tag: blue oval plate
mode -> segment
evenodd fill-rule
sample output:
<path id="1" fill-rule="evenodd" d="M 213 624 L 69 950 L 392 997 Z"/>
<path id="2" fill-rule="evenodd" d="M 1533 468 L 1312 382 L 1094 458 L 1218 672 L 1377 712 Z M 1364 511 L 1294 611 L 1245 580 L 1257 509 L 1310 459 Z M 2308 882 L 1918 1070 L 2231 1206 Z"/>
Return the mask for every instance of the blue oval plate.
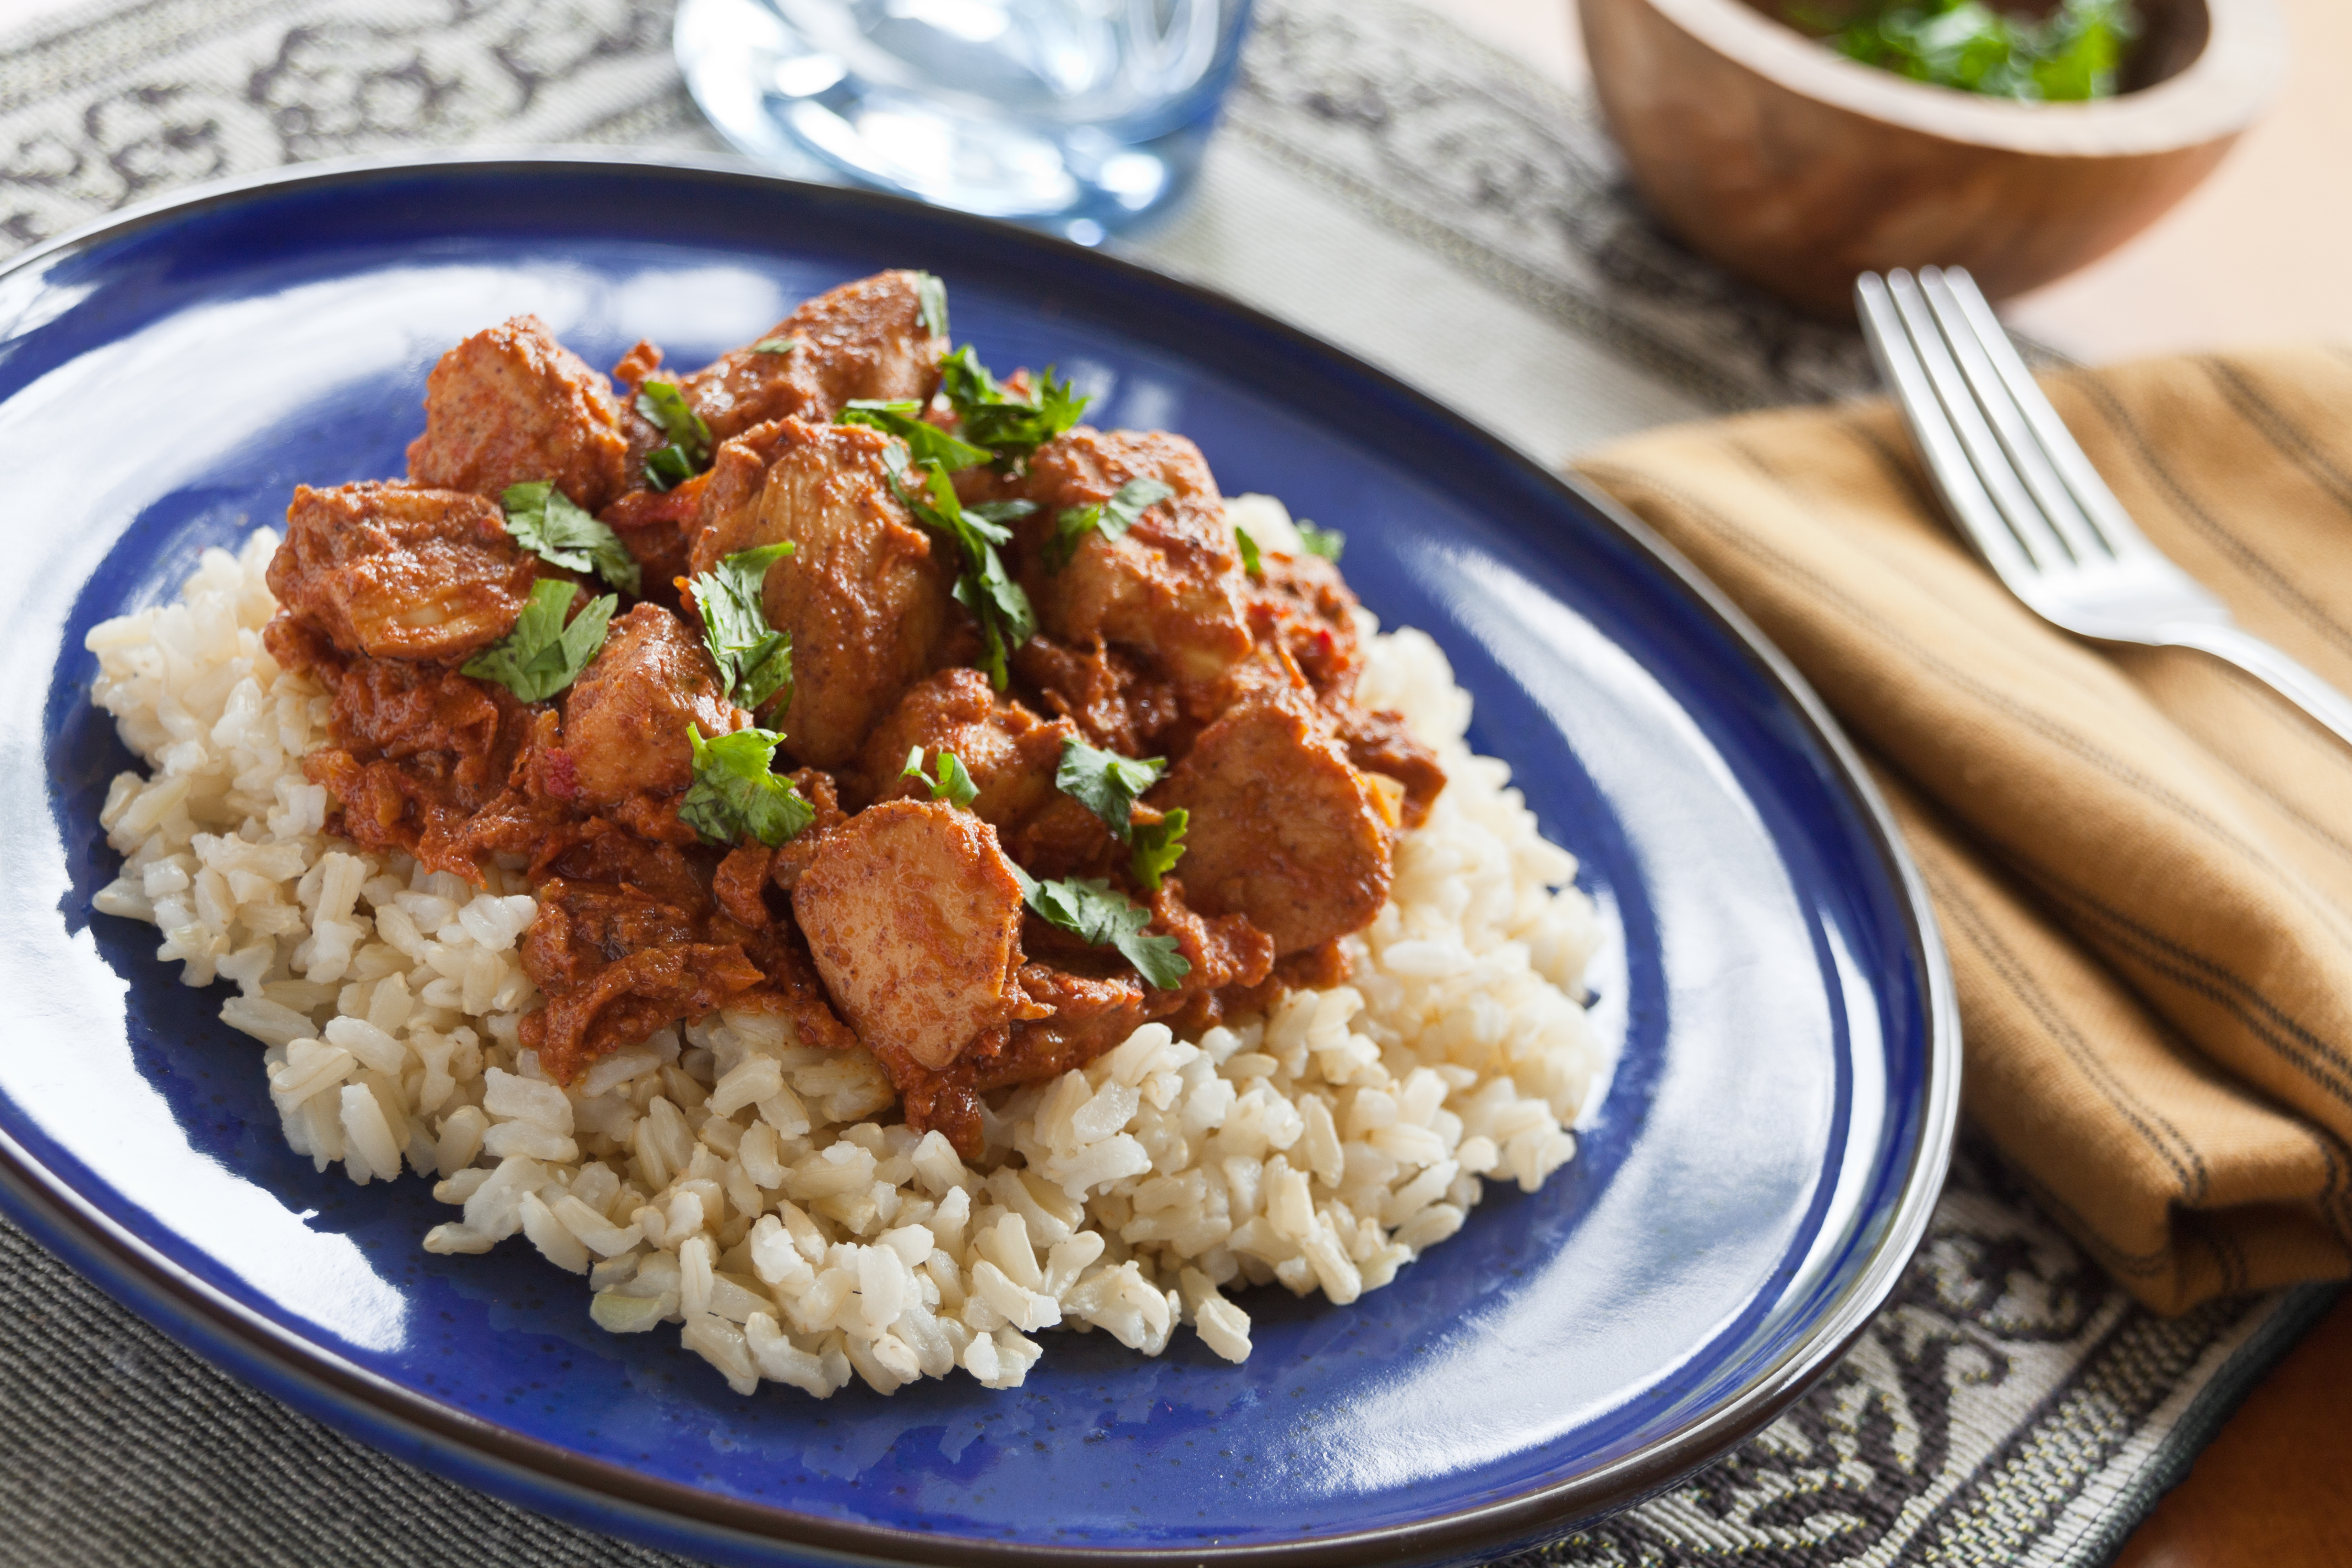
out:
<path id="1" fill-rule="evenodd" d="M 1915 1247 L 1941 1181 L 1957 1098 L 1957 1036 L 1939 947 L 1911 872 L 1846 743 L 1793 672 L 1720 597 L 1638 524 L 1379 373 L 1231 302 L 1037 235 L 865 195 L 739 171 L 545 157 L 318 167 L 194 196 L 70 236 L 0 270 L 0 469 L 9 476 L 13 564 L 0 591 L 0 1192 L 40 1238 L 189 1345 L 310 1414 L 411 1460 L 574 1521 L 731 1562 L 1185 1563 L 1463 1562 L 1540 1539 L 1667 1485 L 1767 1423 L 1851 1341 Z M 283 1147 L 255 1047 L 154 958 L 153 930 L 89 911 L 115 865 L 95 821 L 109 777 L 131 762 L 88 697 L 92 624 L 173 594 L 201 550 L 280 519 L 290 488 L 401 473 L 428 367 L 449 342 L 512 313 L 533 311 L 599 364 L 645 335 L 694 363 L 776 321 L 802 296 L 893 265 L 928 268 L 950 280 L 956 333 L 997 366 L 1054 363 L 1100 388 L 1099 422 L 1178 429 L 1200 443 L 1227 492 L 1264 490 L 1349 533 L 1348 576 L 1384 621 L 1434 634 L 1477 703 L 1473 744 L 1503 759 L 1616 931 L 1596 1014 L 1622 1052 L 1573 1163 L 1532 1197 L 1495 1186 L 1461 1235 L 1350 1308 L 1255 1292 L 1255 1354 L 1229 1366 L 1188 1336 L 1148 1361 L 1100 1336 L 1058 1336 L 1023 1390 L 992 1394 L 964 1379 L 816 1403 L 778 1388 L 744 1401 L 666 1335 L 608 1337 L 589 1324 L 581 1284 L 512 1247 L 485 1259 L 429 1257 L 418 1238 L 444 1212 L 420 1181 L 356 1188 Z"/>

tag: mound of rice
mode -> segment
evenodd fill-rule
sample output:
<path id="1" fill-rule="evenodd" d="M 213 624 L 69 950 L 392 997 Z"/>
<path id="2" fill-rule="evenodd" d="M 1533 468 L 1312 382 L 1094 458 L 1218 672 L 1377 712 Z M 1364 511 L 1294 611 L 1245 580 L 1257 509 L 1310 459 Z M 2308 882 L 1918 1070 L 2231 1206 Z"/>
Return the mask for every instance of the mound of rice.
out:
<path id="1" fill-rule="evenodd" d="M 1273 1009 L 1182 1042 L 1154 1023 L 1082 1070 L 1005 1095 L 985 1118 L 986 1158 L 969 1168 L 944 1140 L 888 1121 L 895 1096 L 872 1058 L 803 1047 L 778 1016 L 726 1012 L 605 1058 L 572 1087 L 549 1082 L 517 1035 L 539 996 L 517 956 L 536 904 L 515 868 L 493 869 L 487 891 L 325 835 L 330 801 L 299 763 L 325 737 L 330 700 L 266 654 L 258 633 L 276 609 L 264 576 L 278 537 L 261 530 L 236 555 L 208 551 L 177 604 L 105 622 L 87 638 L 101 667 L 93 694 L 152 773 L 115 778 L 100 820 L 125 863 L 95 908 L 156 925 L 188 985 L 234 981 L 223 1020 L 262 1041 L 272 1096 L 292 1149 L 362 1184 L 414 1171 L 462 1214 L 423 1237 L 433 1252 L 481 1253 L 519 1233 L 553 1265 L 587 1277 L 593 1320 L 619 1334 L 670 1324 L 741 1394 L 770 1379 L 825 1397 L 857 1375 L 881 1393 L 961 1368 L 992 1389 L 1021 1384 L 1049 1327 L 1100 1330 L 1147 1355 L 1163 1352 L 1181 1323 L 1228 1360 L 1249 1355 L 1251 1320 L 1225 1291 L 1270 1282 L 1346 1304 L 1456 1231 L 1491 1178 L 1534 1190 L 1573 1154 L 1570 1123 L 1601 1057 L 1574 992 L 1597 932 L 1570 856 L 1542 839 L 1502 763 L 1466 751 L 1469 702 L 1432 640 L 1410 629 L 1367 638 L 1366 703 L 1402 710 L 1452 776 L 1426 825 L 1400 842 L 1392 901 L 1351 944 L 1352 984 L 1289 994 Z M 1297 540 L 1278 502 L 1245 496 L 1231 511 L 1268 549 Z"/>

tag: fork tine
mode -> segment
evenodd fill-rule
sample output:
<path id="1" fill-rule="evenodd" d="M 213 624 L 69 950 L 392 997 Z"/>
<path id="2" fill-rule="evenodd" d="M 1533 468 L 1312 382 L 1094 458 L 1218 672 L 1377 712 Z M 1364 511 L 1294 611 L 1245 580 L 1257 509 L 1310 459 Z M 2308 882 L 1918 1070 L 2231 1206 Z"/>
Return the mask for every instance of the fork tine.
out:
<path id="1" fill-rule="evenodd" d="M 1958 268 L 1943 269 L 1941 278 L 2009 392 L 2051 465 L 2085 516 L 2116 554 L 2155 551 L 2094 468 L 2039 387 L 1968 271 Z"/>
<path id="2" fill-rule="evenodd" d="M 1936 395 L 1981 484 L 2035 568 L 2045 573 L 2073 564 L 2074 555 L 2026 491 L 1979 407 L 1915 279 L 1898 268 L 1887 276 L 1888 289 Z"/>
<path id="3" fill-rule="evenodd" d="M 1993 364 L 1980 323 L 1961 310 L 1955 289 L 1937 268 L 1922 268 L 1917 276 L 1918 284 L 1979 406 L 2033 501 L 2064 542 L 2077 563 L 2098 563 L 2116 552 L 2080 508 L 2032 433 L 2016 397 Z"/>
<path id="4" fill-rule="evenodd" d="M 1950 512 L 1980 555 L 2004 579 L 2035 571 L 2034 565 L 1985 490 L 1943 411 L 1882 277 L 1867 270 L 1856 278 L 1856 307 L 1866 342 L 1882 376 L 1896 398 L 1934 485 Z"/>

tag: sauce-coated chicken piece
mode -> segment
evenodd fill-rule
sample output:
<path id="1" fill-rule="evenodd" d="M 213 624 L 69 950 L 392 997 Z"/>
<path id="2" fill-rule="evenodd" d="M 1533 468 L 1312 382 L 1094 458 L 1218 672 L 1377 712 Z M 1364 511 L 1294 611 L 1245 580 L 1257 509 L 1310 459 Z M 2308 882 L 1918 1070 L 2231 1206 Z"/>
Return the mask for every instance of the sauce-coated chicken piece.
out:
<path id="1" fill-rule="evenodd" d="M 1155 806 L 1189 809 L 1188 852 L 1180 868 L 1188 897 L 1205 913 L 1241 913 L 1273 938 L 1277 955 L 1300 952 L 1368 925 L 1386 900 L 1391 880 L 1391 821 L 1376 788 L 1349 760 L 1323 716 L 1302 694 L 1268 691 L 1246 699 L 1209 727 L 1150 798 Z"/>
<path id="2" fill-rule="evenodd" d="M 692 784 L 691 748 L 686 727 L 694 723 L 707 739 L 741 728 L 751 718 L 730 702 L 706 647 L 677 617 L 656 605 L 642 604 L 611 623 L 603 648 L 563 696 L 562 758 L 575 789 L 574 803 L 585 811 L 607 808 L 632 795 L 663 795 L 683 791 Z"/>
<path id="3" fill-rule="evenodd" d="M 528 710 L 504 689 L 443 667 L 395 659 L 344 658 L 310 630 L 281 616 L 265 632 L 266 644 L 283 665 L 310 673 L 332 692 L 329 742 L 303 758 L 305 776 L 328 790 L 337 807 L 335 831 L 365 847 L 409 851 L 433 868 L 478 879 L 468 824 L 497 797 L 531 729 Z"/>
<path id="4" fill-rule="evenodd" d="M 1031 920 L 1024 930 L 1052 948 L 1051 962 L 1025 962 L 1016 979 L 1031 1007 L 1001 1036 L 983 1040 L 948 1066 L 936 1070 L 889 1050 L 877 1052 L 899 1093 L 910 1129 L 940 1131 L 969 1161 L 981 1154 L 980 1096 L 993 1089 L 1044 1081 L 1091 1061 L 1123 1042 L 1141 1023 L 1164 1018 L 1193 1035 L 1221 1019 L 1226 995 L 1254 998 L 1273 970 L 1273 942 L 1241 915 L 1205 919 L 1185 908 L 1179 885 L 1171 878 L 1150 899 L 1153 931 L 1171 936 L 1192 968 L 1176 990 L 1154 989 L 1124 963 Z"/>
<path id="5" fill-rule="evenodd" d="M 727 447 L 725 472 L 715 468 L 709 480 L 715 503 L 694 548 L 692 569 L 708 573 L 725 555 L 787 540 L 796 551 L 771 566 L 763 584 L 763 606 L 770 625 L 792 636 L 794 687 L 781 725 L 772 707 L 762 721 L 785 732 L 785 748 L 805 763 L 830 768 L 854 758 L 869 731 L 909 684 L 926 673 L 950 622 L 953 574 L 947 545 L 917 523 L 891 491 L 882 458 L 889 440 L 877 431 L 856 426 L 814 426 L 790 419 Z M 730 478 L 758 461 L 753 438 L 774 455 L 755 493 Z M 749 497 L 730 506 L 716 502 L 733 494 Z"/>
<path id="6" fill-rule="evenodd" d="M 1015 982 L 1021 964 L 1022 890 L 992 828 L 973 815 L 940 803 L 893 801 L 860 812 L 825 837 L 792 893 L 793 910 L 835 1005 L 860 1038 L 881 1052 L 900 1052 L 932 1070 L 947 1067 L 981 1037 L 1036 1011 Z"/>
<path id="7" fill-rule="evenodd" d="M 928 782 L 902 775 L 911 748 L 920 747 L 927 778 L 935 779 L 940 751 L 953 751 L 979 791 L 969 809 L 1005 833 L 1057 798 L 1054 782 L 1066 740 L 1077 738 L 1076 726 L 1066 720 L 1046 721 L 1014 700 L 999 697 L 981 671 L 961 668 L 939 671 L 909 689 L 869 736 L 861 754 L 860 771 L 868 798 L 930 798 Z"/>
<path id="8" fill-rule="evenodd" d="M 1103 973 L 1104 954 L 1049 931 L 1041 932 L 1055 947 L 1023 970 L 1023 984 L 1034 1000 L 1051 1008 L 1051 1016 L 1015 1024 L 1003 1053 L 972 1063 L 974 1082 L 982 1090 L 1041 1081 L 1084 1065 L 1119 1045 L 1144 1021 L 1180 1018 L 1195 1034 L 1222 1016 L 1217 994 L 1233 986 L 1246 991 L 1267 980 L 1276 958 L 1273 941 L 1244 915 L 1202 916 L 1187 906 L 1180 881 L 1171 878 L 1149 899 L 1153 933 L 1171 937 L 1191 967 L 1175 990 L 1153 988 L 1123 963 Z"/>
<path id="9" fill-rule="evenodd" d="M 539 574 L 538 562 L 507 537 L 499 508 L 476 495 L 370 481 L 321 489 L 298 485 L 287 515 L 288 532 L 268 570 L 268 580 L 283 613 L 321 633 L 345 653 L 455 665 L 506 636 L 517 620 Z"/>
<path id="10" fill-rule="evenodd" d="M 1345 747 L 1350 762 L 1361 771 L 1393 780 L 1402 792 L 1399 813 L 1402 827 L 1417 828 L 1425 821 L 1432 805 L 1445 786 L 1446 776 L 1433 751 L 1413 735 L 1402 714 L 1390 710 L 1368 710 L 1349 702 L 1331 711 L 1337 737 Z"/>
<path id="11" fill-rule="evenodd" d="M 1247 612 L 1252 628 L 1261 643 L 1277 641 L 1326 703 L 1339 702 L 1352 693 L 1361 671 L 1360 636 L 1354 614 L 1359 602 L 1333 563 L 1317 555 L 1296 555 L 1269 552 L 1261 557 L 1261 577 L 1246 585 Z"/>
<path id="12" fill-rule="evenodd" d="M 1248 652 L 1253 643 L 1239 595 L 1244 579 L 1216 484 L 1193 443 L 1165 432 L 1101 431 L 1080 426 L 1036 450 L 1023 479 L 1006 483 L 976 477 L 971 485 L 1033 501 L 1038 510 L 1016 525 L 1021 578 L 1046 634 L 1083 648 L 1099 638 L 1130 648 L 1171 679 L 1210 680 Z M 1063 511 L 1107 501 L 1125 484 L 1141 478 L 1169 485 L 1174 494 L 1150 507 L 1118 539 L 1097 527 L 1083 537 L 1066 565 L 1052 570 L 1045 549 Z"/>
<path id="13" fill-rule="evenodd" d="M 932 335 L 924 320 L 918 273 L 898 269 L 857 280 L 810 300 L 751 345 L 730 353 L 684 380 L 681 389 L 720 442 L 756 425 L 791 415 L 816 424 L 829 420 L 845 404 L 856 399 L 929 401 L 939 384 L 938 361 L 950 348 L 946 339 Z M 756 342 L 791 342 L 797 346 L 786 353 L 760 353 Z"/>
<path id="14" fill-rule="evenodd" d="M 1098 640 L 1081 649 L 1043 635 L 1031 638 L 1014 652 L 1012 664 L 1021 680 L 1036 689 L 1051 710 L 1074 721 L 1088 742 L 1132 757 L 1160 752 L 1160 737 L 1181 718 L 1177 687 L 1150 674 L 1138 658 Z"/>
<path id="15" fill-rule="evenodd" d="M 1263 558 L 1261 579 L 1251 584 L 1247 600 L 1251 623 L 1263 648 L 1277 647 L 1315 691 L 1351 763 L 1361 771 L 1392 781 L 1400 789 L 1399 813 L 1403 827 L 1419 827 L 1446 781 L 1437 757 L 1394 711 L 1369 711 L 1351 699 L 1361 673 L 1361 633 L 1356 616 L 1359 602 L 1335 564 L 1317 555 L 1268 552 Z M 1258 675 L 1254 669 L 1234 683 L 1237 688 Z"/>
<path id="16" fill-rule="evenodd" d="M 522 941 L 520 953 L 526 973 L 548 995 L 547 1005 L 522 1020 L 522 1041 L 539 1053 L 543 1069 L 558 1083 L 567 1082 L 592 1062 L 669 1024 L 705 1016 L 760 985 L 765 977 L 738 943 L 709 940 L 697 911 L 658 900 L 633 883 L 572 882 L 558 876 L 538 887 L 539 915 Z"/>
<path id="17" fill-rule="evenodd" d="M 514 483 L 551 480 L 563 494 L 593 514 L 635 483 L 627 463 L 629 444 L 621 407 L 604 376 L 558 342 L 540 319 L 526 314 L 474 335 L 443 355 L 427 379 L 425 432 L 407 448 L 411 480 L 431 488 L 467 491 L 494 500 Z"/>
<path id="18" fill-rule="evenodd" d="M 1153 1018 L 1195 1033 L 1234 1009 L 1263 1008 L 1281 985 L 1338 984 L 1346 962 L 1336 940 L 1368 924 L 1388 895 L 1393 830 L 1424 816 L 1444 773 L 1396 715 L 1364 712 L 1353 699 L 1361 654 L 1354 596 L 1328 562 L 1274 554 L 1248 579 L 1214 481 L 1192 443 L 1163 432 L 1068 431 L 1007 474 L 984 467 L 960 476 L 965 498 L 1031 500 L 1004 556 L 1036 605 L 1041 631 L 1011 655 L 1014 696 L 976 670 L 978 631 L 951 596 L 961 557 L 897 498 L 879 431 L 829 423 L 850 399 L 929 399 L 948 342 L 928 330 L 921 274 L 892 271 L 812 299 L 760 341 L 789 340 L 790 352 L 741 350 L 689 376 L 666 374 L 652 343 L 637 344 L 606 382 L 524 316 L 463 342 L 432 373 L 425 433 L 409 448 L 413 482 L 299 490 L 269 581 L 283 607 L 267 646 L 333 692 L 331 738 L 305 765 L 337 798 L 340 832 L 478 880 L 491 855 L 519 858 L 541 902 L 520 959 L 547 1002 L 522 1020 L 522 1038 L 559 1082 L 663 1026 L 736 1005 L 782 1011 L 808 1046 L 869 1049 L 897 1087 L 909 1127 L 942 1130 L 968 1160 L 981 1156 L 982 1094 L 1080 1067 Z M 786 845 L 708 843 L 677 811 L 693 779 L 688 725 L 713 737 L 756 721 L 734 704 L 672 582 L 751 547 L 791 542 L 760 585 L 766 621 L 792 637 L 793 687 L 757 721 L 782 731 L 813 820 Z M 646 573 L 645 601 L 614 619 L 587 668 L 552 700 L 530 702 L 457 667 L 511 630 L 536 578 L 562 576 L 505 534 L 499 491 L 545 479 L 617 530 Z M 1185 858 L 1147 895 L 1136 889 L 1130 847 L 1055 779 L 1066 743 L 1079 737 L 1128 756 L 1177 760 L 1135 820 L 1189 810 Z M 1131 893 L 1191 967 L 1167 989 L 1150 985 L 1121 954 L 1025 913 L 1022 867 L 1032 876 L 1103 878 Z M 666 435 L 634 403 L 646 380 L 675 382 L 711 428 L 709 469 L 656 492 L 642 469 Z M 1170 488 L 1126 527 L 1087 532 L 1056 570 L 1056 520 L 1145 478 Z M 978 790 L 967 810 L 929 796 L 940 752 L 953 750 Z"/>
<path id="19" fill-rule="evenodd" d="M 773 848 L 750 837 L 730 851 L 714 874 L 712 891 L 731 916 L 750 927 L 764 929 L 776 922 L 765 899 L 768 886 L 789 895 L 828 833 L 846 820 L 833 777 L 821 770 L 805 767 L 786 776 L 812 810 L 811 823 L 800 835 Z"/>
<path id="20" fill-rule="evenodd" d="M 665 493 L 644 489 L 630 491 L 598 515 L 598 520 L 613 529 L 640 570 L 642 590 L 646 599 L 675 608 L 682 605 L 674 583 L 690 570 L 691 543 L 699 531 L 707 472 Z"/>

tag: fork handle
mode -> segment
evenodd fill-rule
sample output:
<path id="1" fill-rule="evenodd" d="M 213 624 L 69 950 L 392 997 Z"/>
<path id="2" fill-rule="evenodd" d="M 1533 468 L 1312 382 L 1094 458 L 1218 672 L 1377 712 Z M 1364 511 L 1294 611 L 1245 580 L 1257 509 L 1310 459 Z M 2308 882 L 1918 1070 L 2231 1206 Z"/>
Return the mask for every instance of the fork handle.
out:
<path id="1" fill-rule="evenodd" d="M 2158 635 L 2166 645 L 2197 648 L 2226 661 L 2264 683 L 2346 742 L 2352 746 L 2352 702 L 2319 676 L 2268 643 L 2236 627 L 2177 621 L 2161 627 Z"/>

